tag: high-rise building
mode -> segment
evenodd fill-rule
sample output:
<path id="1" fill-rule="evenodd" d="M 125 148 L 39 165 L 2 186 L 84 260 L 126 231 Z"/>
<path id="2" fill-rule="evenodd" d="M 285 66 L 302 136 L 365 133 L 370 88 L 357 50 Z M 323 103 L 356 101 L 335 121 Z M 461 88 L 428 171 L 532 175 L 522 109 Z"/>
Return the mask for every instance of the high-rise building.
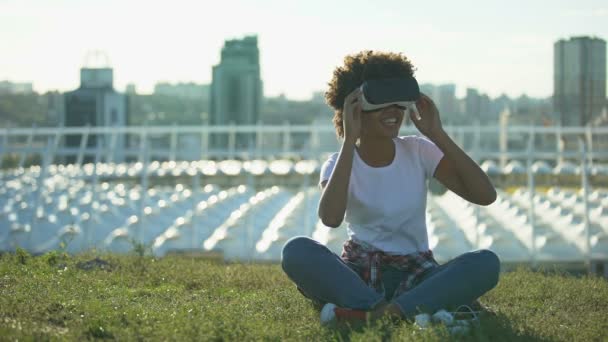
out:
<path id="1" fill-rule="evenodd" d="M 212 73 L 210 112 L 211 125 L 250 125 L 258 123 L 261 104 L 263 97 L 263 87 L 260 72 L 259 53 L 257 36 L 249 36 L 242 39 L 226 40 L 221 52 L 221 62 L 212 68 Z M 234 141 L 235 147 L 240 148 L 252 147 L 253 136 L 241 136 Z M 225 136 L 214 136 L 212 140 L 213 146 L 224 146 L 231 141 Z"/>
<path id="2" fill-rule="evenodd" d="M 455 95 L 456 89 L 456 85 L 451 83 L 447 84 L 436 85 L 427 83 L 420 84 L 420 91 L 430 97 L 435 103 L 440 113 L 441 113 L 442 121 L 447 124 L 452 124 L 459 121 L 459 112 L 457 104 L 457 100 Z"/>
<path id="3" fill-rule="evenodd" d="M 434 84 L 426 83 L 421 83 L 423 84 L 419 84 L 420 92 L 421 92 L 432 98 L 434 101 L 435 99 L 436 91 L 436 87 Z"/>
<path id="4" fill-rule="evenodd" d="M 468 123 L 473 122 L 480 121 L 481 117 L 481 96 L 476 88 L 468 88 L 466 89 L 465 108 L 465 114 Z"/>
<path id="5" fill-rule="evenodd" d="M 52 126 L 58 126 L 62 124 L 64 119 L 65 111 L 65 102 L 64 95 L 57 91 L 50 91 L 43 95 L 46 99 L 47 105 L 47 122 Z"/>
<path id="6" fill-rule="evenodd" d="M 136 84 L 132 83 L 128 83 L 125 88 L 125 93 L 131 95 L 137 95 L 137 89 Z"/>
<path id="7" fill-rule="evenodd" d="M 456 84 L 443 84 L 436 87 L 436 100 L 437 106 L 440 112 L 445 116 L 451 116 L 457 113 L 457 109 L 455 103 L 456 98 L 455 94 L 456 90 Z"/>
<path id="8" fill-rule="evenodd" d="M 263 96 L 262 83 L 260 75 L 259 53 L 256 36 L 250 36 L 243 39 L 227 40 L 221 52 L 221 62 L 213 67 L 211 91 L 211 124 L 222 125 L 233 123 L 237 125 L 248 124 L 255 124 L 258 120 L 261 103 Z"/>
<path id="9" fill-rule="evenodd" d="M 602 38 L 582 37 L 573 37 L 567 40 L 560 40 L 554 43 L 554 81 L 553 106 L 562 126 L 583 126 L 594 121 L 594 119 L 601 115 L 602 107 L 606 100 L 606 42 Z"/>
<path id="10" fill-rule="evenodd" d="M 68 92 L 64 95 L 65 103 L 65 111 L 61 121 L 66 127 L 95 126 L 127 126 L 127 96 L 115 91 L 113 87 L 113 69 L 107 66 L 103 67 L 83 67 L 80 71 L 80 87 L 74 91 Z M 120 134 L 104 136 L 88 136 L 87 147 L 92 148 L 96 147 L 100 149 L 103 158 L 106 154 L 114 156 L 112 161 L 117 162 L 125 161 L 122 152 L 125 146 L 124 136 Z M 64 137 L 66 147 L 76 148 L 80 146 L 82 136 L 68 136 Z M 88 162 L 93 158 L 87 158 Z"/>

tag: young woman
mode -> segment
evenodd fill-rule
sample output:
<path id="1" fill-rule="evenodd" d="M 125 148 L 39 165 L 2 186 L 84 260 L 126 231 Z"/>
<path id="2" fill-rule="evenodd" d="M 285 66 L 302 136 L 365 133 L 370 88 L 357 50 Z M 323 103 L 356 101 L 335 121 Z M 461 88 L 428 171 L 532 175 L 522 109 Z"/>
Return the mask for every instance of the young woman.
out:
<path id="1" fill-rule="evenodd" d="M 305 296 L 333 311 L 329 317 L 340 319 L 374 319 L 387 314 L 409 319 L 420 313 L 432 314 L 441 309 L 450 309 L 470 304 L 498 283 L 499 260 L 493 252 L 485 250 L 466 253 L 442 265 L 437 264 L 429 247 L 425 214 L 426 208 L 427 178 L 434 177 L 449 189 L 470 202 L 481 205 L 490 205 L 496 198 L 496 191 L 485 173 L 452 140 L 443 129 L 437 108 L 430 98 L 421 93 L 416 103 L 418 113 L 394 103 L 372 111 L 361 111 L 365 102 L 361 87 L 367 81 L 398 79 L 413 79 L 413 65 L 402 54 L 365 51 L 346 57 L 344 65 L 335 70 L 326 95 L 327 103 L 335 109 L 334 122 L 337 134 L 343 140 L 340 151 L 330 156 L 322 168 L 320 178 L 322 193 L 318 210 L 320 218 L 325 225 L 336 228 L 345 220 L 349 238 L 344 244 L 342 255 L 338 257 L 324 246 L 307 237 L 294 237 L 285 244 L 282 254 L 282 268 Z M 408 117 L 425 138 L 416 136 L 398 137 L 399 127 Z"/>

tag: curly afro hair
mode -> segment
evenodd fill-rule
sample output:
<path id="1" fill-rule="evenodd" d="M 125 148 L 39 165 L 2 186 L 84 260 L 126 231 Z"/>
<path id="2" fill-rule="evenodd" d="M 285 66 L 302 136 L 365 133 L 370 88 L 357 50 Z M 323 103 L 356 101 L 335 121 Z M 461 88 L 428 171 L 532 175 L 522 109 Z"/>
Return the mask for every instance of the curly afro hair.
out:
<path id="1" fill-rule="evenodd" d="M 339 66 L 334 70 L 332 80 L 328 83 L 329 88 L 325 95 L 327 104 L 335 110 L 333 120 L 338 138 L 344 138 L 342 110 L 343 104 L 346 96 L 362 84 L 365 80 L 376 79 L 393 78 L 403 76 L 414 76 L 415 69 L 409 59 L 401 53 L 380 52 L 369 50 L 345 56 L 343 66 Z"/>

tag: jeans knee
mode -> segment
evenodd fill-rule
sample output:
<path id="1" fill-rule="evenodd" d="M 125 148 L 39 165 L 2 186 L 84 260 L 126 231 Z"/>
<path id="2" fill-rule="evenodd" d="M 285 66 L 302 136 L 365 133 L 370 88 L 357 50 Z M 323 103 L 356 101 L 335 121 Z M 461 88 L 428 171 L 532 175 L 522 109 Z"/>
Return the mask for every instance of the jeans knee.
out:
<path id="1" fill-rule="evenodd" d="M 306 257 L 306 255 L 310 253 L 310 248 L 317 243 L 313 240 L 304 236 L 299 236 L 291 238 L 287 241 L 283 247 L 282 252 L 281 259 L 281 263 L 283 270 L 287 272 L 287 271 L 295 266 L 296 268 Z"/>
<path id="2" fill-rule="evenodd" d="M 489 250 L 484 249 L 477 252 L 478 254 L 480 271 L 485 275 L 490 283 L 490 287 L 493 288 L 498 282 L 499 275 L 500 271 L 500 261 L 498 256 L 493 252 Z"/>
<path id="3" fill-rule="evenodd" d="M 483 287 L 486 291 L 495 287 L 498 281 L 500 270 L 500 261 L 497 255 L 493 252 L 486 249 L 476 251 L 463 254 L 459 260 L 459 262 L 469 273 L 478 275 L 483 283 Z"/>

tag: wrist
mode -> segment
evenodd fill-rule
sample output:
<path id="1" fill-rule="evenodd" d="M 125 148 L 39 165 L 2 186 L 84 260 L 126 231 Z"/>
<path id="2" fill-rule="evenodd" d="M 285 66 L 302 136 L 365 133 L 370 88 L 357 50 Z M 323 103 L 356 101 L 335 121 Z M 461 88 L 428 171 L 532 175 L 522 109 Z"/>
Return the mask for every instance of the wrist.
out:
<path id="1" fill-rule="evenodd" d="M 444 138 L 448 135 L 447 134 L 443 129 L 444 128 L 439 128 L 435 130 L 431 131 L 427 137 L 432 141 L 435 142 Z"/>

